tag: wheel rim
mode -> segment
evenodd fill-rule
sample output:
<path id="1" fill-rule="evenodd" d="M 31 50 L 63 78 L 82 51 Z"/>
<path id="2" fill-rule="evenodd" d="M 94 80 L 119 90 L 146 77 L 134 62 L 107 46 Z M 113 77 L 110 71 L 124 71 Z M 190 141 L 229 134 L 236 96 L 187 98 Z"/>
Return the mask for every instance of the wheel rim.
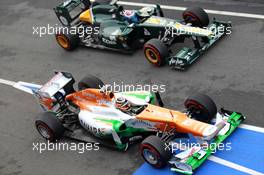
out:
<path id="1" fill-rule="evenodd" d="M 47 139 L 50 139 L 51 137 L 51 135 L 48 128 L 44 126 L 43 127 L 40 123 L 37 127 L 38 130 L 41 136 Z"/>
<path id="2" fill-rule="evenodd" d="M 201 111 L 203 110 L 203 106 L 199 104 L 192 100 L 190 100 L 186 103 L 186 107 L 190 109 L 195 109 Z"/>
<path id="3" fill-rule="evenodd" d="M 66 37 L 62 35 L 57 35 L 57 37 L 56 37 L 58 42 L 60 46 L 64 48 L 68 48 L 69 46 L 69 45 L 68 41 Z"/>
<path id="4" fill-rule="evenodd" d="M 206 109 L 203 109 L 205 108 L 201 105 L 200 105 L 194 101 L 190 100 L 190 102 L 189 100 L 186 106 L 188 111 L 189 111 L 195 115 L 194 119 L 195 119 L 199 121 L 205 122 L 207 123 L 211 121 L 210 115 Z"/>
<path id="5" fill-rule="evenodd" d="M 147 162 L 148 162 L 153 165 L 156 165 L 158 162 L 158 156 L 152 151 L 148 149 L 144 149 L 143 151 L 143 155 Z"/>
<path id="6" fill-rule="evenodd" d="M 147 48 L 145 52 L 147 59 L 152 63 L 157 64 L 159 60 L 158 58 L 159 58 L 157 53 L 152 50 L 153 49 Z"/>
<path id="7" fill-rule="evenodd" d="M 198 18 L 194 15 L 190 13 L 186 13 L 185 15 L 184 13 L 184 18 L 187 23 L 190 23 L 195 25 L 199 25 L 200 21 L 199 18 Z"/>

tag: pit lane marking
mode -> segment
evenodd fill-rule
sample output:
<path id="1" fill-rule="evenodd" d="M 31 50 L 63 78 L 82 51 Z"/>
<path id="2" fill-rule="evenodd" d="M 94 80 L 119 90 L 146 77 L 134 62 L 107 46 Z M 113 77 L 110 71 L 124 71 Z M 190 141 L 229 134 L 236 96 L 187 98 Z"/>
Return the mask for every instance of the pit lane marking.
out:
<path id="1" fill-rule="evenodd" d="M 214 162 L 231 168 L 239 171 L 242 172 L 254 175 L 264 175 L 263 173 L 259 172 L 254 170 L 240 165 L 223 159 L 215 156 L 213 155 L 211 155 L 207 158 L 210 160 Z M 184 151 L 188 149 L 189 148 L 185 145 L 177 143 L 175 143 L 177 148 L 178 148 L 182 151 Z"/>
<path id="2" fill-rule="evenodd" d="M 5 84 L 6 85 L 13 86 L 17 83 L 15 82 L 3 79 L 0 79 L 0 84 Z"/>
<path id="3" fill-rule="evenodd" d="M 264 133 L 264 128 L 251 125 L 244 124 L 240 124 L 242 125 L 239 125 L 239 128 L 247 129 L 248 130 L 252 130 L 252 131 Z"/>
<path id="4" fill-rule="evenodd" d="M 225 160 L 221 158 L 219 158 L 215 156 L 211 155 L 212 156 L 208 157 L 208 159 L 215 162 L 231 168 L 239 171 L 242 172 L 254 175 L 264 175 L 263 173 L 259 172 L 254 170 L 240 165 L 229 161 Z"/>
<path id="5" fill-rule="evenodd" d="M 264 19 L 264 15 L 256 14 L 245 13 L 235 12 L 225 11 L 215 10 L 205 9 L 206 12 L 210 14 L 222 15 L 231 16 L 239 17 L 250 18 L 260 19 Z M 152 7 L 156 5 L 145 3 L 129 2 L 123 1 L 118 1 L 117 3 L 121 5 L 133 6 L 146 7 Z M 174 6 L 162 5 L 161 6 L 162 9 L 173 10 L 180 11 L 184 11 L 187 7 Z"/>

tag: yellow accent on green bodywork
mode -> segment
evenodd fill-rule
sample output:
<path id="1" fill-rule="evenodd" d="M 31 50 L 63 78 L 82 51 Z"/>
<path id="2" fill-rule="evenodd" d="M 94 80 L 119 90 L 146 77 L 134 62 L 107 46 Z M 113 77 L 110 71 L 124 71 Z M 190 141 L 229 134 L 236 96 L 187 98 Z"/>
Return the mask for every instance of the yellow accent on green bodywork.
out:
<path id="1" fill-rule="evenodd" d="M 88 24 L 93 24 L 93 17 L 91 9 L 89 9 L 80 14 L 79 19 L 82 21 L 90 23 Z"/>

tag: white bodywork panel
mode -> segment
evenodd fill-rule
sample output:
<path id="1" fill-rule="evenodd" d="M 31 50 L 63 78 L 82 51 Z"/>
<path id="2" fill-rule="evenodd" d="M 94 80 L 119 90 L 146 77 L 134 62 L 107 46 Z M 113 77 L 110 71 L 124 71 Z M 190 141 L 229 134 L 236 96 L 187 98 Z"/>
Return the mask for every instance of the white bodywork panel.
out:
<path id="1" fill-rule="evenodd" d="M 141 122 L 136 119 L 136 117 L 125 113 L 121 111 L 115 107 L 115 99 L 113 99 L 111 103 L 106 103 L 104 104 L 108 106 L 107 107 L 101 106 L 91 106 L 93 105 L 86 106 L 92 111 L 85 110 L 81 110 L 79 114 L 79 120 L 82 126 L 87 130 L 96 136 L 101 136 L 106 135 L 113 134 L 113 127 L 111 123 L 102 121 L 103 120 L 116 120 L 126 124 L 126 126 L 136 128 L 143 128 L 152 131 L 155 129 L 154 123 L 150 122 Z M 128 95 L 124 93 L 115 93 L 115 98 L 122 97 L 126 98 L 128 100 L 134 105 L 147 105 L 148 103 L 144 100 Z"/>

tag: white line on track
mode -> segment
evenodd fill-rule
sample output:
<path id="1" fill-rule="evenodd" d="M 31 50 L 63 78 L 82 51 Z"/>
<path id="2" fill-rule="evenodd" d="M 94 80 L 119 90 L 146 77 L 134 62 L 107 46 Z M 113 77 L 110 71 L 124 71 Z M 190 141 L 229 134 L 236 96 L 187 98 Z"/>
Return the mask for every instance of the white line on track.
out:
<path id="1" fill-rule="evenodd" d="M 238 127 L 241 128 L 249 130 L 253 130 L 252 131 L 264 133 L 264 128 L 259 127 L 245 124 L 242 124 Z"/>
<path id="2" fill-rule="evenodd" d="M 259 172 L 256 171 L 240 165 L 234 163 L 223 159 L 219 158 L 215 156 L 211 155 L 208 159 L 215 162 L 223 165 L 234 169 L 242 172 L 254 175 L 264 175 L 263 173 Z"/>
<path id="3" fill-rule="evenodd" d="M 3 79 L 0 79 L 0 84 L 5 84 L 6 85 L 13 86 L 17 83 L 15 82 Z"/>
<path id="4" fill-rule="evenodd" d="M 210 14 L 222 15 L 231 16 L 239 17 L 250 18 L 260 19 L 264 19 L 264 15 L 256 14 L 245 13 L 235 12 L 226 11 L 214 10 L 205 9 L 206 12 Z M 153 4 L 144 3 L 130 2 L 122 1 L 118 1 L 118 4 L 122 5 L 133 6 L 147 7 L 152 6 L 156 6 Z M 163 9 L 172 10 L 183 11 L 187 8 L 185 7 L 175 6 L 161 5 L 161 8 Z"/>
<path id="5" fill-rule="evenodd" d="M 257 175 L 264 175 L 263 173 L 256 171 L 246 167 L 240 165 L 223 159 L 212 155 L 211 155 L 207 158 L 210 160 L 217 163 L 231 168 L 248 174 Z M 178 148 L 183 151 L 187 150 L 189 148 L 187 147 L 186 146 L 186 145 L 175 143 L 177 147 Z"/>

